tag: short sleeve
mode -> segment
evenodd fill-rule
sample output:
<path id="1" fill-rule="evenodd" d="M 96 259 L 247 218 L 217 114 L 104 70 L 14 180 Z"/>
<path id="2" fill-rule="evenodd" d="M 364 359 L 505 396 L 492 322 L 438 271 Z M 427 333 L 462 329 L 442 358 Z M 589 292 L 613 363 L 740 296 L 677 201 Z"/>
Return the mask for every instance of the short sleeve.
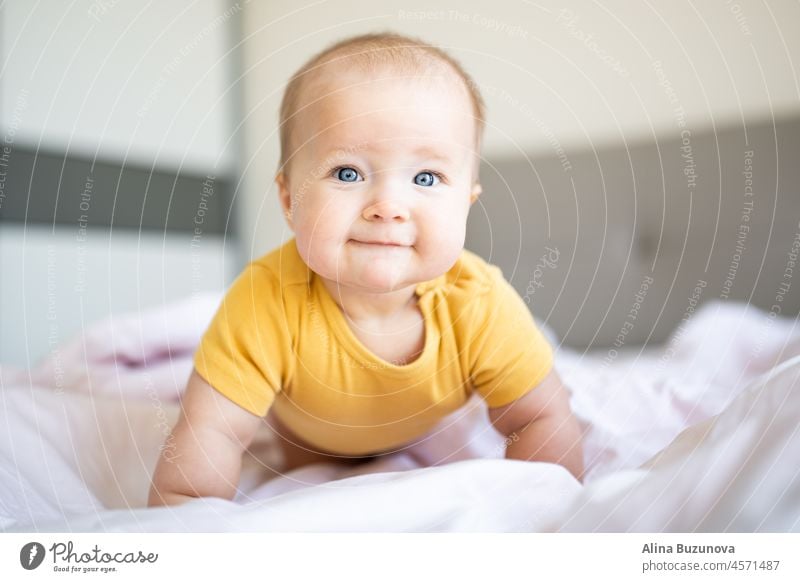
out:
<path id="1" fill-rule="evenodd" d="M 535 323 L 532 315 L 525 303 L 516 291 L 504 278 L 499 268 L 490 265 L 491 280 L 490 290 L 481 296 L 474 304 L 472 337 L 470 343 L 471 378 L 474 388 L 491 408 L 503 406 L 512 402 L 539 384 L 553 367 L 553 349 Z"/>
<path id="2" fill-rule="evenodd" d="M 203 336 L 194 357 L 194 368 L 212 387 L 232 401 L 255 415 L 265 416 L 286 379 L 291 344 L 278 279 L 267 268 L 251 263 L 233 283 Z"/>

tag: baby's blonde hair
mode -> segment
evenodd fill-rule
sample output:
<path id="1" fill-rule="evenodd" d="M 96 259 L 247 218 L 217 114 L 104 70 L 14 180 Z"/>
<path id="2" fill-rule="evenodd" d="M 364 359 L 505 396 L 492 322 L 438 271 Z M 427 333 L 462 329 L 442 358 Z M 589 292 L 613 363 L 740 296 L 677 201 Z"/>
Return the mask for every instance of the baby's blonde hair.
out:
<path id="1" fill-rule="evenodd" d="M 479 153 L 485 121 L 485 105 L 477 86 L 457 61 L 442 50 L 423 41 L 395 33 L 388 32 L 356 36 L 337 42 L 311 58 L 292 76 L 285 90 L 280 109 L 280 144 L 281 150 L 279 172 L 286 171 L 289 160 L 293 152 L 291 141 L 292 135 L 293 118 L 297 114 L 301 95 L 309 79 L 325 64 L 338 59 L 346 59 L 347 66 L 355 66 L 367 71 L 373 71 L 379 68 L 392 68 L 417 72 L 423 68 L 429 69 L 436 64 L 446 66 L 462 80 L 469 94 L 472 103 L 476 125 L 476 149 Z"/>

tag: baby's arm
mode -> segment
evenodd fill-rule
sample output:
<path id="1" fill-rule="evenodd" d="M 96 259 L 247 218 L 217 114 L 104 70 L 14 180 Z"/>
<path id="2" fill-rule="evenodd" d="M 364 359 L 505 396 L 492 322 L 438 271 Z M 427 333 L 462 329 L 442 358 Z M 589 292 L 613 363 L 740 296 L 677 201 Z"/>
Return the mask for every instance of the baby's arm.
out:
<path id="1" fill-rule="evenodd" d="M 506 458 L 557 463 L 568 469 L 576 478 L 581 479 L 583 471 L 583 459 L 580 428 L 570 409 L 568 394 L 555 370 L 551 371 L 538 386 L 508 405 L 489 409 L 489 416 L 495 428 L 506 437 Z"/>
<path id="2" fill-rule="evenodd" d="M 219 497 L 231 500 L 235 495 L 241 470 L 242 455 L 252 441 L 259 426 L 263 419 L 248 412 L 231 401 L 217 391 L 193 369 L 182 404 L 182 413 L 171 434 L 167 439 L 154 474 L 148 502 L 148 506 L 174 505 L 200 497 Z"/>

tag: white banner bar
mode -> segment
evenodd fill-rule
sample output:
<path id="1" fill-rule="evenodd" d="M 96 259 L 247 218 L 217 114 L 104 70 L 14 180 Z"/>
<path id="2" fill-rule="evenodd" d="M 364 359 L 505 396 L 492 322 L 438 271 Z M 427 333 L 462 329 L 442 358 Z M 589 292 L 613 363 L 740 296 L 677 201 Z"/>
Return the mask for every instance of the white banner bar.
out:
<path id="1" fill-rule="evenodd" d="M 800 534 L 271 534 L 29 534 L 0 534 L 0 580 L 196 580 L 248 581 L 263 580 L 423 581 L 441 579 L 493 581 L 500 580 L 706 580 L 800 581 Z"/>

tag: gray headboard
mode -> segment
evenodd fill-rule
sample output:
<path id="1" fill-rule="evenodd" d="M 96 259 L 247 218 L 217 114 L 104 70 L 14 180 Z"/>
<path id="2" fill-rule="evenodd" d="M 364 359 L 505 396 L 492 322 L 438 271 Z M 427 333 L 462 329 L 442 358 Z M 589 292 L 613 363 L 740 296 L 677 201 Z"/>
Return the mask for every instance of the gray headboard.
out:
<path id="1" fill-rule="evenodd" d="M 700 303 L 716 298 L 747 302 L 777 314 L 795 316 L 800 309 L 800 262 L 794 264 L 800 245 L 800 117 L 698 131 L 686 130 L 672 139 L 575 152 L 557 151 L 552 156 L 489 160 L 480 168 L 484 192 L 470 213 L 466 246 L 498 265 L 530 306 L 535 316 L 551 325 L 567 345 L 576 347 L 599 346 L 660 342 Z"/>

